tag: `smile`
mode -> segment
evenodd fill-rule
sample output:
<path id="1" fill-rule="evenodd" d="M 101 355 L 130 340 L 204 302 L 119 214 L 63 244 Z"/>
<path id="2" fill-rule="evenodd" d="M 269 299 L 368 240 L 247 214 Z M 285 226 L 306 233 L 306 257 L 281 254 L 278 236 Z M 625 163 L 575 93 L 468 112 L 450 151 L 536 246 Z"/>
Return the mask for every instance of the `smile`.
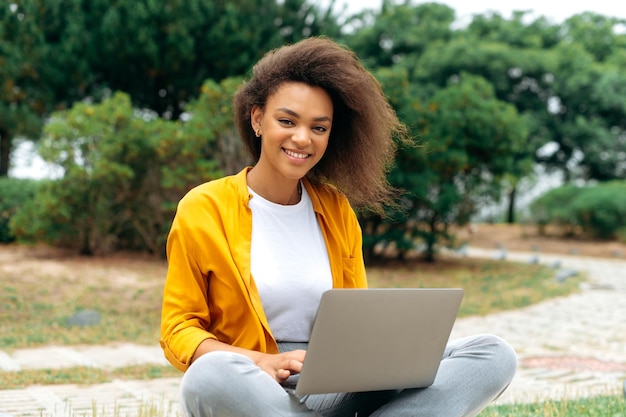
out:
<path id="1" fill-rule="evenodd" d="M 305 159 L 309 157 L 309 154 L 302 153 L 298 153 L 290 150 L 284 149 L 284 152 L 289 156 L 293 158 L 300 159 Z"/>

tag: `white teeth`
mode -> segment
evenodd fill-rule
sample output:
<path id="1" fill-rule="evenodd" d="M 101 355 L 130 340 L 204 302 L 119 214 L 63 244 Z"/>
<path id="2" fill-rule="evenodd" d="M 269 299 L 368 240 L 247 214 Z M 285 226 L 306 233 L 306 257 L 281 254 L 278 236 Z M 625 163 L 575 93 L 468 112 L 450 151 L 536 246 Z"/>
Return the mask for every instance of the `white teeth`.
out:
<path id="1" fill-rule="evenodd" d="M 304 159 L 308 157 L 308 154 L 297 153 L 289 150 L 285 150 L 285 153 L 294 158 L 300 159 Z"/>

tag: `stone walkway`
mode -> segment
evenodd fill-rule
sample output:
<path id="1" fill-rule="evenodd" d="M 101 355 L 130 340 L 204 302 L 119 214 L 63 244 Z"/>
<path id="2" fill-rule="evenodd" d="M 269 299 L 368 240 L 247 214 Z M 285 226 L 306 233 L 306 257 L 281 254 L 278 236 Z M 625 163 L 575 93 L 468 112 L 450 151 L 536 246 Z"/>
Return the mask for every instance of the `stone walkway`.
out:
<path id="1" fill-rule="evenodd" d="M 487 332 L 502 336 L 515 347 L 519 355 L 520 367 L 512 384 L 497 403 L 530 402 L 548 399 L 560 399 L 601 394 L 620 394 L 626 374 L 626 260 L 582 258 L 567 256 L 540 255 L 538 260 L 530 253 L 506 254 L 506 259 L 525 262 L 539 262 L 559 267 L 556 274 L 566 280 L 569 273 L 584 272 L 590 277 L 581 292 L 567 297 L 551 300 L 523 309 L 495 314 L 485 317 L 473 317 L 456 320 L 452 338 Z M 25 389 L 11 390 L 0 388 L 0 417 L 127 417 L 166 417 L 179 415 L 177 399 L 180 378 L 163 378 L 143 381 L 128 381 L 116 380 L 109 383 L 84 386 L 73 385 L 32 386 Z M 162 365 L 166 364 L 159 346 L 139 346 L 131 344 L 118 344 L 107 346 L 65 346 L 15 350 L 9 353 L 0 351 L 0 371 L 14 371 L 22 369 L 45 369 L 84 366 L 111 368 L 148 363 Z M 468 249 L 467 256 L 496 258 L 499 254 L 495 251 Z"/>

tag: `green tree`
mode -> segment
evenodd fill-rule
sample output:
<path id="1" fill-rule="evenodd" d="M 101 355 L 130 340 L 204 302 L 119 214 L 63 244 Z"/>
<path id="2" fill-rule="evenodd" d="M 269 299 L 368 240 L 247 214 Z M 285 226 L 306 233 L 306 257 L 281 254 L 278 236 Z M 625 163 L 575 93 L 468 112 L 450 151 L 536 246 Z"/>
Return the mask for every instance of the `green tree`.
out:
<path id="1" fill-rule="evenodd" d="M 524 146 L 518 148 L 507 179 L 508 187 L 508 222 L 514 222 L 517 187 L 518 182 L 530 173 L 535 152 L 554 139 L 544 124 L 548 117 L 548 101 L 552 94 L 554 78 L 554 59 L 549 50 L 558 42 L 557 32 L 558 28 L 541 18 L 525 25 L 523 19 L 526 14 L 519 12 L 509 21 L 497 16 L 477 16 L 468 27 L 463 36 L 459 36 L 439 48 L 428 50 L 420 60 L 416 70 L 416 78 L 423 83 L 433 83 L 437 86 L 443 85 L 450 79 L 458 76 L 462 71 L 481 76 L 493 85 L 495 95 L 498 99 L 514 105 L 518 111 L 524 118 L 528 134 Z"/>
<path id="2" fill-rule="evenodd" d="M 470 221 L 482 201 L 492 201 L 501 194 L 503 176 L 514 171 L 515 158 L 523 148 L 527 137 L 526 126 L 514 106 L 497 99 L 491 84 L 481 77 L 462 73 L 458 80 L 451 81 L 446 88 L 437 92 L 427 104 L 427 110 L 422 112 L 420 123 L 420 136 L 424 138 L 425 146 L 422 162 L 419 167 L 424 178 L 428 179 L 427 188 L 421 187 L 413 193 L 413 219 L 419 225 L 426 226 L 417 233 L 425 240 L 427 259 L 432 261 L 436 244 L 439 238 L 450 239 L 449 226 L 454 224 L 463 225 Z"/>
<path id="3" fill-rule="evenodd" d="M 89 49 L 94 81 L 114 90 L 121 90 L 130 94 L 135 105 L 149 108 L 166 117 L 176 118 L 184 109 L 184 104 L 195 98 L 203 82 L 208 79 L 218 80 L 246 73 L 254 62 L 267 50 L 304 37 L 324 33 L 332 35 L 338 31 L 331 15 L 323 14 L 316 7 L 308 5 L 305 0 L 274 1 L 248 0 L 217 2 L 201 0 L 138 1 L 90 0 L 83 2 L 83 12 L 93 37 Z"/>
<path id="4" fill-rule="evenodd" d="M 7 173 L 12 141 L 17 135 L 37 139 L 44 118 L 53 111 L 69 107 L 74 101 L 88 98 L 99 101 L 112 91 L 123 91 L 129 94 L 135 107 L 147 108 L 168 119 L 177 119 L 184 111 L 186 105 L 197 97 L 203 82 L 208 79 L 218 80 L 246 73 L 261 54 L 284 43 L 319 34 L 337 35 L 340 30 L 329 8 L 325 11 L 302 0 L 273 1 L 249 0 L 223 1 L 183 0 L 16 0 L 0 4 L 0 136 L 0 176 Z"/>
<path id="5" fill-rule="evenodd" d="M 412 58 L 421 54 L 434 43 L 447 42 L 454 35 L 451 26 L 455 18 L 454 10 L 442 4 L 430 3 L 415 5 L 409 0 L 401 4 L 395 4 L 389 0 L 384 0 L 380 11 L 367 10 L 351 16 L 348 20 L 348 24 L 353 27 L 353 32 L 344 35 L 345 42 L 372 68 L 387 67 L 406 61 L 413 62 Z"/>
<path id="6" fill-rule="evenodd" d="M 6 176 L 8 172 L 13 139 L 17 136 L 35 137 L 39 134 L 42 124 L 42 116 L 51 110 L 55 104 L 62 105 L 62 98 L 66 94 L 58 95 L 63 91 L 61 78 L 68 77 L 79 78 L 80 66 L 72 62 L 71 55 L 76 52 L 78 45 L 68 41 L 64 50 L 59 50 L 53 53 L 46 42 L 45 30 L 54 33 L 54 37 L 59 38 L 57 16 L 39 2 L 33 1 L 21 1 L 16 3 L 5 2 L 0 5 L 0 176 Z M 67 32 L 73 30 L 74 25 L 67 25 Z M 47 16 L 44 22 L 38 17 L 43 14 Z"/>
<path id="7" fill-rule="evenodd" d="M 390 174 L 392 184 L 405 192 L 403 196 L 403 210 L 391 211 L 388 219 L 367 218 L 364 227 L 370 247 L 382 240 L 393 241 L 401 256 L 420 245 L 427 261 L 433 261 L 439 246 L 455 244 L 450 225 L 465 225 L 483 202 L 495 200 L 501 193 L 504 175 L 512 170 L 515 156 L 524 145 L 527 135 L 524 121 L 513 106 L 496 98 L 492 86 L 481 77 L 463 73 L 426 101 L 416 100 L 409 87 L 406 71 L 394 68 L 394 70 L 380 70 L 375 73 L 387 91 L 394 92 L 392 102 L 403 119 L 414 121 L 409 126 L 419 141 L 418 146 L 401 148 L 396 159 L 396 165 Z"/>
<path id="8" fill-rule="evenodd" d="M 64 170 L 64 178 L 46 183 L 30 207 L 16 216 L 14 224 L 17 237 L 40 238 L 64 246 L 77 247 L 83 255 L 108 251 L 119 245 L 119 237 L 125 234 L 127 246 L 137 245 L 136 240 L 142 241 L 143 246 L 155 251 L 158 231 L 164 220 L 160 212 L 161 200 L 153 185 L 158 182 L 159 164 L 154 164 L 153 143 L 157 135 L 170 136 L 174 134 L 171 124 L 163 123 L 156 119 L 146 121 L 134 113 L 127 95 L 118 94 L 100 104 L 78 103 L 70 111 L 53 114 L 50 122 L 46 125 L 39 152 L 46 161 L 60 165 Z"/>
<path id="9" fill-rule="evenodd" d="M 495 82 L 498 96 L 516 105 L 519 111 L 526 114 L 530 129 L 529 145 L 538 162 L 550 171 L 561 171 L 566 180 L 587 179 L 607 180 L 624 176 L 626 156 L 624 152 L 624 108 L 623 93 L 626 86 L 619 65 L 615 65 L 623 54 L 626 36 L 615 29 L 625 21 L 590 13 L 575 15 L 561 25 L 547 24 L 543 17 L 525 26 L 519 20 L 521 13 L 508 22 L 498 17 L 476 17 L 467 30 L 481 40 L 497 40 L 501 44 L 514 46 L 516 54 L 511 62 L 519 62 L 508 71 L 520 81 L 510 84 Z M 555 152 L 536 152 L 549 143 Z M 528 64 L 534 65 L 537 70 L 529 72 Z"/>
<path id="10" fill-rule="evenodd" d="M 563 44 L 556 49 L 557 53 L 555 76 L 550 114 L 545 123 L 555 144 L 555 152 L 546 155 L 539 160 L 548 166 L 562 171 L 566 181 L 578 179 L 603 181 L 622 178 L 626 172 L 626 156 L 624 152 L 626 141 L 626 102 L 623 97 L 626 90 L 626 78 L 620 68 L 608 63 L 600 63 L 579 44 Z"/>

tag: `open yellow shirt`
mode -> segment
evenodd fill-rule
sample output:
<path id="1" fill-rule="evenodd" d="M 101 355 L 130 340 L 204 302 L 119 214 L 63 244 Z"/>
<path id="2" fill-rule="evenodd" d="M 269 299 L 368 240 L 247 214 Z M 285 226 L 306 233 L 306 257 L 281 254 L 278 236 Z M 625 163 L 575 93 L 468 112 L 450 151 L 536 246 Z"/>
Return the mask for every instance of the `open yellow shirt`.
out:
<path id="1" fill-rule="evenodd" d="M 186 370 L 197 347 L 204 339 L 213 338 L 232 345 L 268 353 L 277 353 L 278 349 L 269 327 L 256 286 L 250 272 L 250 253 L 252 222 L 252 213 L 248 206 L 251 196 L 248 191 L 246 177 L 249 167 L 237 174 L 203 184 L 193 189 L 180 201 L 167 242 L 168 269 L 163 299 L 160 343 L 168 360 L 181 371 Z M 311 200 L 326 243 L 329 257 L 334 288 L 363 288 L 367 286 L 362 250 L 362 234 L 357 218 L 346 197 L 331 186 L 312 186 L 308 181 L 303 181 Z"/>

